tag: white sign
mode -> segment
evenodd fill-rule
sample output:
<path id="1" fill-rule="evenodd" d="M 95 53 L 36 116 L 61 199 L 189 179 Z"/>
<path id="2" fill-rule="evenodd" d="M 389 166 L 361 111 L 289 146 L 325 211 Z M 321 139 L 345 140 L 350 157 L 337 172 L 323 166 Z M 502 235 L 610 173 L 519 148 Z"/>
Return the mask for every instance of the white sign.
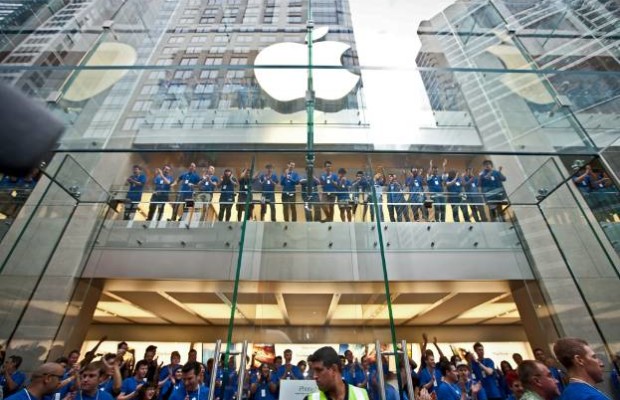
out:
<path id="1" fill-rule="evenodd" d="M 280 380 L 280 391 L 279 398 L 289 400 L 303 400 L 306 396 L 319 390 L 315 381 L 313 380 Z"/>

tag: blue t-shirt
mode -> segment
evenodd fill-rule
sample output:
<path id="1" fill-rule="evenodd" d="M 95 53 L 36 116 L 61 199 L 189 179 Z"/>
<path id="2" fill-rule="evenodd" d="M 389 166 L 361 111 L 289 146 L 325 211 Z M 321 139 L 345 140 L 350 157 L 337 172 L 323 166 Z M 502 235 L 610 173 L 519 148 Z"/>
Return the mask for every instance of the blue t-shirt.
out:
<path id="1" fill-rule="evenodd" d="M 213 175 L 209 175 L 211 176 L 207 176 L 200 181 L 199 188 L 200 191 L 203 192 L 213 193 L 217 184 L 219 183 L 219 178 Z"/>
<path id="2" fill-rule="evenodd" d="M 193 193 L 193 187 L 191 186 L 197 184 L 201 180 L 198 174 L 195 172 L 188 171 L 179 176 L 178 180 L 181 184 L 179 190 L 180 194 L 187 195 Z"/>
<path id="3" fill-rule="evenodd" d="M 253 396 L 253 400 L 275 400 L 276 398 L 274 394 L 270 391 L 269 384 L 266 379 L 259 379 L 259 376 L 253 375 L 251 379 L 251 383 L 256 385 L 257 389 Z M 274 379 L 272 376 L 271 380 L 274 381 Z"/>
<path id="4" fill-rule="evenodd" d="M 573 181 L 577 186 L 581 192 L 589 192 L 592 190 L 591 179 L 590 175 L 586 175 L 584 179 L 580 182 L 576 182 L 579 177 L 580 176 L 575 176 L 573 177 Z"/>
<path id="5" fill-rule="evenodd" d="M 487 192 L 502 188 L 502 181 L 505 181 L 506 179 L 503 174 L 496 170 L 489 171 L 491 172 L 482 171 L 479 176 L 480 178 L 480 182 L 479 184 L 483 192 Z"/>
<path id="6" fill-rule="evenodd" d="M 351 183 L 348 179 L 344 178 L 340 179 L 338 179 L 336 189 L 336 194 L 339 201 L 346 201 L 350 200 L 349 193 Z"/>
<path id="7" fill-rule="evenodd" d="M 139 202 L 141 199 L 143 189 L 146 182 L 146 175 L 142 174 L 137 175 L 133 175 L 128 178 L 132 180 L 129 185 L 129 189 L 127 194 L 127 198 L 134 202 Z M 133 181 L 139 182 L 137 183 Z"/>
<path id="8" fill-rule="evenodd" d="M 185 386 L 181 384 L 178 390 L 175 390 L 170 397 L 169 400 L 184 400 L 186 396 L 191 400 L 208 400 L 209 394 L 209 388 L 203 384 L 199 384 L 198 389 L 194 391 L 187 392 Z"/>
<path id="9" fill-rule="evenodd" d="M 329 174 L 325 173 L 321 175 L 320 180 L 321 184 L 323 188 L 323 192 L 328 193 L 332 193 L 336 191 L 336 183 L 338 179 L 337 175 L 335 173 L 331 173 Z"/>
<path id="10" fill-rule="evenodd" d="M 386 383 L 385 386 L 385 395 L 386 393 L 385 399 L 388 400 L 400 400 L 399 392 L 398 391 L 393 385 Z"/>
<path id="11" fill-rule="evenodd" d="M 409 189 L 410 192 L 413 193 L 423 192 L 424 188 L 423 190 L 424 179 L 419 175 L 414 176 L 410 176 L 406 178 L 405 184 Z"/>
<path id="12" fill-rule="evenodd" d="M 564 391 L 560 397 L 560 400 L 607 400 L 610 399 L 601 392 L 595 388 L 585 383 L 577 382 L 571 382 L 566 387 Z"/>
<path id="13" fill-rule="evenodd" d="M 487 400 L 488 398 L 486 394 L 486 392 L 483 387 L 482 387 L 478 393 L 478 395 L 477 399 L 480 400 Z M 468 394 L 471 394 L 471 386 L 476 382 L 470 379 L 466 383 L 466 389 Z M 469 398 L 471 398 L 471 395 L 469 395 Z"/>
<path id="14" fill-rule="evenodd" d="M 113 400 L 113 398 L 108 392 L 99 390 L 93 396 L 89 396 L 89 395 L 80 390 L 78 390 L 75 395 L 75 396 L 74 400 Z"/>
<path id="15" fill-rule="evenodd" d="M 493 398 L 497 398 L 501 397 L 499 382 L 495 372 L 491 375 L 486 375 L 482 369 L 477 362 L 472 362 L 472 367 L 471 365 L 472 372 L 475 376 L 475 379 L 477 379 L 481 382 L 483 387 L 486 392 L 487 396 Z M 495 366 L 493 361 L 489 358 L 485 358 L 481 361 L 483 365 L 495 371 Z"/>
<path id="16" fill-rule="evenodd" d="M 180 390 L 183 386 L 183 382 L 179 381 L 175 384 L 171 380 L 167 380 L 164 384 L 159 392 L 158 397 L 158 399 L 162 400 L 166 394 L 170 398 L 174 395 L 176 391 Z"/>
<path id="17" fill-rule="evenodd" d="M 38 400 L 40 399 L 30 393 L 24 388 L 15 392 L 11 395 L 7 397 L 5 392 L 4 400 Z"/>
<path id="18" fill-rule="evenodd" d="M 436 390 L 437 400 L 461 400 L 461 390 L 459 386 L 455 384 L 450 384 L 446 382 L 440 382 Z"/>
<path id="19" fill-rule="evenodd" d="M 160 192 L 169 192 L 170 190 L 170 186 L 174 179 L 172 175 L 167 174 L 164 174 L 162 178 L 162 176 L 155 176 L 153 180 L 153 181 L 155 187 L 155 191 Z M 170 183 L 165 183 L 164 178 L 165 177 L 168 181 Z"/>
<path id="20" fill-rule="evenodd" d="M 400 184 L 398 182 L 394 181 L 394 182 L 388 184 L 388 188 L 387 199 L 388 203 L 404 203 L 404 195 L 402 192 L 402 188 Z"/>
<path id="21" fill-rule="evenodd" d="M 101 391 L 104 391 L 110 394 L 110 395 L 114 395 L 113 391 L 114 383 L 114 379 L 110 376 L 108 379 L 98 385 L 98 389 Z"/>
<path id="22" fill-rule="evenodd" d="M 5 398 L 20 390 L 26 379 L 26 375 L 20 371 L 16 371 L 10 376 L 16 385 L 16 389 L 12 391 L 9 391 L 5 377 L 3 373 L 0 377 L 0 386 L 2 386 L 3 392 Z M 23 394 L 26 395 L 26 393 Z"/>
<path id="23" fill-rule="evenodd" d="M 282 186 L 282 191 L 285 193 L 295 193 L 296 189 L 296 185 L 300 183 L 300 178 L 297 172 L 293 171 L 291 174 L 287 171 L 281 175 L 280 182 Z"/>
<path id="24" fill-rule="evenodd" d="M 265 197 L 273 198 L 276 184 L 278 179 L 276 174 L 261 174 L 259 177 L 259 181 L 261 185 L 261 189 Z"/>
<path id="25" fill-rule="evenodd" d="M 234 202 L 235 188 L 237 182 L 231 177 L 230 179 L 222 180 L 220 188 L 220 192 L 221 194 L 220 198 L 220 202 Z"/>
<path id="26" fill-rule="evenodd" d="M 452 194 L 457 194 L 461 192 L 463 188 L 463 182 L 461 178 L 460 177 L 456 177 L 450 181 L 449 177 L 446 181 L 447 191 Z M 452 185 L 447 185 L 450 184 Z"/>
<path id="27" fill-rule="evenodd" d="M 350 385 L 357 386 L 361 383 L 363 383 L 365 379 L 365 374 L 362 368 L 356 363 L 351 363 L 353 364 L 348 364 L 343 367 L 342 375 L 343 379 L 346 383 Z"/>
<path id="28" fill-rule="evenodd" d="M 278 378 L 284 380 L 290 377 L 292 379 L 303 379 L 303 375 L 300 369 L 295 365 L 291 365 L 291 375 L 293 376 L 286 376 L 286 369 L 285 365 L 281 365 L 278 369 L 276 373 Z"/>
<path id="29" fill-rule="evenodd" d="M 419 382 L 419 386 L 421 387 L 429 383 L 432 379 L 431 373 L 428 368 L 422 368 L 418 373 Z M 438 386 L 442 379 L 441 373 L 438 368 L 434 368 L 435 383 L 428 390 L 429 393 L 432 393 Z"/>
<path id="30" fill-rule="evenodd" d="M 439 193 L 443 192 L 443 180 L 441 175 L 430 175 L 427 180 L 427 184 L 428 186 L 429 192 L 435 193 Z"/>
<path id="31" fill-rule="evenodd" d="M 127 395 L 135 391 L 138 385 L 147 383 L 146 382 L 146 377 L 143 382 L 143 380 L 137 380 L 135 376 L 131 377 L 130 377 L 123 380 L 121 388 L 120 393 Z"/>

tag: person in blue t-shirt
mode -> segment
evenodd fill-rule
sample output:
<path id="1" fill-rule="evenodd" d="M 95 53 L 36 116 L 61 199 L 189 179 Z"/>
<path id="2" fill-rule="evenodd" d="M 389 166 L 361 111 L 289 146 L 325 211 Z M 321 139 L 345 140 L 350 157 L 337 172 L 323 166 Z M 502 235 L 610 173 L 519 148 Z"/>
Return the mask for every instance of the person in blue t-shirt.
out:
<path id="1" fill-rule="evenodd" d="M 200 207 L 201 213 L 200 221 L 208 221 L 210 212 L 215 216 L 214 208 L 212 204 L 213 194 L 219 183 L 219 179 L 215 174 L 215 167 L 211 165 L 205 170 L 203 170 L 203 176 L 196 186 L 198 191 L 195 193 L 195 197 L 197 204 L 194 206 Z"/>
<path id="2" fill-rule="evenodd" d="M 493 164 L 491 160 L 483 160 L 483 170 L 479 173 L 478 184 L 480 189 L 483 194 L 488 207 L 491 221 L 497 222 L 502 220 L 502 210 L 501 203 L 506 197 L 503 185 L 503 182 L 506 181 L 506 177 L 502 173 L 503 166 L 499 166 L 497 170 L 493 169 Z"/>
<path id="3" fill-rule="evenodd" d="M 136 363 L 134 376 L 125 379 L 122 384 L 120 393 L 116 400 L 128 400 L 136 398 L 139 394 L 139 390 L 146 384 L 147 380 L 147 376 L 149 365 L 148 361 L 144 360 L 141 360 Z"/>
<path id="4" fill-rule="evenodd" d="M 286 349 L 283 354 L 284 362 L 277 370 L 276 372 L 278 379 L 282 380 L 291 379 L 303 379 L 303 375 L 300 369 L 295 365 L 291 364 L 292 358 L 292 350 Z"/>
<path id="5" fill-rule="evenodd" d="M 5 391 L 5 400 L 42 400 L 57 390 L 60 384 L 64 371 L 63 367 L 57 363 L 44 363 L 32 372 L 29 384 L 25 388 L 13 392 L 13 394 L 7 396 Z"/>
<path id="6" fill-rule="evenodd" d="M 405 199 L 402 191 L 402 187 L 398 181 L 395 174 L 388 174 L 387 193 L 387 202 L 389 218 L 391 222 L 402 222 L 403 220 L 409 222 L 408 210 L 405 204 Z"/>
<path id="7" fill-rule="evenodd" d="M 573 175 L 572 180 L 577 186 L 581 192 L 581 193 L 585 195 L 589 194 L 592 190 L 592 171 L 590 165 L 586 165 L 585 167 L 582 167 Z"/>
<path id="8" fill-rule="evenodd" d="M 351 350 L 346 350 L 344 355 L 346 362 L 342 369 L 342 376 L 344 381 L 348 384 L 364 388 L 366 381 L 364 372 L 362 368 L 358 363 L 354 361 L 354 357 Z"/>
<path id="9" fill-rule="evenodd" d="M 171 173 L 171 168 L 169 165 L 165 165 L 162 169 L 158 168 L 155 171 L 155 175 L 153 179 L 154 191 L 152 195 L 148 213 L 147 220 L 152 220 L 156 211 L 158 212 L 157 220 L 160 221 L 162 217 L 165 204 L 169 199 L 171 186 L 174 181 L 174 177 Z"/>
<path id="10" fill-rule="evenodd" d="M 201 372 L 201 364 L 197 362 L 189 362 L 182 366 L 183 382 L 182 387 L 178 390 L 174 391 L 170 397 L 170 400 L 208 400 L 209 396 L 209 387 L 201 383 L 199 379 Z"/>
<path id="11" fill-rule="evenodd" d="M 483 197 L 480 193 L 478 185 L 478 178 L 475 174 L 474 176 L 472 167 L 468 166 L 463 177 L 463 182 L 464 192 L 466 195 L 466 201 L 470 204 L 471 212 L 475 222 L 485 222 L 487 220 L 484 208 L 484 201 Z"/>
<path id="12" fill-rule="evenodd" d="M 3 391 L 4 397 L 7 397 L 20 390 L 26 379 L 26 375 L 21 371 L 18 370 L 22 362 L 22 357 L 15 355 L 10 355 L 4 362 L 3 369 L 0 374 L 0 386 Z"/>
<path id="13" fill-rule="evenodd" d="M 177 368 L 181 366 L 180 363 L 181 357 L 179 351 L 172 351 L 170 357 L 170 364 L 166 365 L 162 368 L 160 370 L 158 378 L 158 381 L 163 381 L 173 373 Z"/>
<path id="14" fill-rule="evenodd" d="M 352 214 L 355 215 L 359 204 L 363 204 L 362 217 L 361 221 L 365 221 L 366 216 L 368 208 L 368 204 L 367 197 L 370 190 L 370 179 L 364 175 L 364 172 L 360 170 L 356 172 L 356 176 L 355 180 L 351 183 L 351 192 L 353 199 Z"/>
<path id="15" fill-rule="evenodd" d="M 408 189 L 409 193 L 409 197 L 408 201 L 410 205 L 413 216 L 415 222 L 428 220 L 428 211 L 424 204 L 426 199 L 424 192 L 424 179 L 421 170 L 416 167 L 410 169 L 411 174 L 406 178 L 405 185 Z"/>
<path id="16" fill-rule="evenodd" d="M 183 379 L 182 366 L 178 365 L 172 368 L 172 372 L 166 377 L 162 380 L 159 381 L 158 385 L 160 389 L 158 397 L 159 400 L 168 400 L 174 393 L 182 388 L 183 384 Z"/>
<path id="17" fill-rule="evenodd" d="M 275 188 L 278 181 L 278 177 L 273 171 L 273 164 L 265 164 L 265 172 L 257 174 L 258 182 L 260 183 L 262 192 L 261 201 L 261 221 L 264 221 L 267 210 L 267 206 L 269 204 L 271 221 L 276 222 L 275 195 Z"/>
<path id="18" fill-rule="evenodd" d="M 476 342 L 473 347 L 475 354 L 468 360 L 471 364 L 472 378 L 481 382 L 484 389 L 489 400 L 498 399 L 502 399 L 501 394 L 499 381 L 493 360 L 484 357 L 484 347 L 480 342 Z"/>
<path id="19" fill-rule="evenodd" d="M 200 176 L 196 173 L 196 167 L 195 163 L 191 163 L 188 167 L 187 171 L 179 176 L 177 180 L 173 185 L 174 186 L 179 185 L 177 197 L 177 202 L 174 208 L 171 220 L 181 220 L 187 208 L 192 207 L 193 209 L 193 194 L 194 188 L 201 180 Z"/>
<path id="20" fill-rule="evenodd" d="M 234 201 L 235 193 L 235 189 L 238 185 L 236 178 L 232 175 L 232 171 L 229 169 L 225 169 L 224 174 L 221 178 L 219 185 L 220 191 L 220 196 L 219 200 L 220 204 L 220 210 L 218 216 L 218 221 L 230 221 L 232 208 Z"/>
<path id="21" fill-rule="evenodd" d="M 143 190 L 147 180 L 146 176 L 139 165 L 133 165 L 133 174 L 127 178 L 127 182 L 129 185 L 129 189 L 127 193 L 127 201 L 124 212 L 124 220 L 131 220 L 136 211 L 141 200 Z"/>
<path id="22" fill-rule="evenodd" d="M 569 377 L 569 383 L 565 388 L 559 400 L 609 400 L 612 398 L 594 386 L 604 381 L 604 365 L 602 361 L 585 340 L 578 338 L 562 338 L 555 343 L 553 350 L 557 359 L 565 368 Z"/>
<path id="23" fill-rule="evenodd" d="M 463 215 L 463 222 L 469 222 L 470 216 L 466 205 L 462 204 L 463 202 L 462 198 L 464 183 L 464 173 L 462 176 L 458 176 L 456 170 L 450 170 L 445 182 L 448 195 L 448 201 L 451 205 L 453 221 L 456 222 L 460 222 L 459 209 L 460 209 Z"/>
<path id="24" fill-rule="evenodd" d="M 259 369 L 260 373 L 257 375 L 252 375 L 251 380 L 250 392 L 252 400 L 276 400 L 275 394 L 277 393 L 277 377 L 271 376 L 273 375 L 267 364 L 263 363 Z"/>
<path id="25" fill-rule="evenodd" d="M 466 400 L 468 397 L 464 383 L 459 385 L 459 375 L 455 366 L 448 361 L 442 361 L 439 366 L 439 371 L 440 369 L 443 378 L 435 390 L 437 400 Z M 481 385 L 479 382 L 471 384 L 471 400 L 478 400 L 478 394 L 481 389 Z"/>
<path id="26" fill-rule="evenodd" d="M 252 180 L 250 177 L 250 173 L 249 169 L 245 168 L 242 170 L 238 180 L 238 194 L 236 207 L 237 215 L 237 221 L 240 222 L 245 214 L 246 200 L 248 204 L 248 212 L 247 219 L 250 220 L 252 219 L 254 204 L 251 198 L 248 198 L 248 190 L 252 188 Z"/>
<path id="27" fill-rule="evenodd" d="M 435 391 L 441 381 L 442 377 L 441 372 L 439 368 L 437 368 L 433 354 L 427 354 L 424 361 L 425 361 L 418 372 L 419 384 L 420 388 L 425 389 L 430 393 Z"/>
<path id="28" fill-rule="evenodd" d="M 284 220 L 288 222 L 289 220 L 289 210 L 291 218 L 290 221 L 295 222 L 297 221 L 296 192 L 296 187 L 300 182 L 300 177 L 296 171 L 294 171 L 295 166 L 295 162 L 289 161 L 280 178 L 280 184 L 282 187 L 282 200 Z"/>
<path id="29" fill-rule="evenodd" d="M 351 188 L 351 182 L 346 177 L 346 169 L 339 167 L 337 180 L 336 185 L 336 193 L 338 205 L 341 221 L 346 222 L 344 221 L 352 222 L 352 214 L 351 209 L 352 207 L 350 190 Z"/>
<path id="30" fill-rule="evenodd" d="M 477 384 L 480 386 L 477 395 L 477 400 L 487 400 L 486 392 L 479 381 L 476 381 L 471 378 L 471 373 L 469 364 L 465 361 L 458 361 L 456 364 L 457 371 L 459 375 L 459 381 L 458 383 L 461 388 L 467 395 L 470 400 L 472 398 L 474 386 Z"/>
<path id="31" fill-rule="evenodd" d="M 100 361 L 96 361 L 86 365 L 80 372 L 79 386 L 74 398 L 74 400 L 112 400 L 113 398 L 107 391 L 99 389 L 99 385 L 103 380 L 106 374 L 106 367 L 104 363 Z"/>
<path id="32" fill-rule="evenodd" d="M 331 161 L 324 161 L 324 173 L 321 175 L 320 180 L 323 192 L 322 203 L 323 201 L 323 211 L 326 217 L 324 221 L 330 222 L 334 220 L 334 204 L 336 200 L 337 184 L 338 177 L 332 170 L 332 165 Z"/>
<path id="33" fill-rule="evenodd" d="M 426 180 L 431 197 L 433 201 L 434 219 L 435 222 L 445 222 L 445 213 L 446 207 L 445 205 L 446 201 L 444 193 L 444 188 L 445 168 L 447 164 L 447 160 L 445 158 L 442 164 L 443 170 L 441 174 L 439 174 L 437 166 L 433 166 L 433 160 L 430 161 L 430 174 L 428 175 Z"/>
<path id="34" fill-rule="evenodd" d="M 305 219 L 308 223 L 313 221 L 318 222 L 321 220 L 321 210 L 319 193 L 318 188 L 320 184 L 320 180 L 315 177 L 312 178 L 310 194 L 308 191 L 308 187 L 309 183 L 307 178 L 305 177 L 300 180 L 301 197 L 304 203 L 304 209 Z"/>

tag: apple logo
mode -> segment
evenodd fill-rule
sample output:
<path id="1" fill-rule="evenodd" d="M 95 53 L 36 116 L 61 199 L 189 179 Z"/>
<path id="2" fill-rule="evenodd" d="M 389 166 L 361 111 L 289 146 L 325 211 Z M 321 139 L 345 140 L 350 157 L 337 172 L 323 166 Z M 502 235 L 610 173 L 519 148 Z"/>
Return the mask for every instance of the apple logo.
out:
<path id="1" fill-rule="evenodd" d="M 308 49 L 306 45 L 289 42 L 283 42 L 266 47 L 256 57 L 254 65 L 267 67 L 272 66 L 277 68 L 260 68 L 254 69 L 255 76 L 262 89 L 275 100 L 282 102 L 287 102 L 305 98 L 307 87 L 307 69 L 299 68 L 286 68 L 290 66 L 308 66 Z M 316 98 L 331 101 L 339 100 L 343 98 L 353 90 L 359 81 L 360 77 L 343 68 L 324 69 L 316 68 L 313 72 L 313 82 Z M 342 54 L 351 47 L 347 43 L 333 41 L 324 41 L 313 44 L 313 65 L 342 67 L 341 58 Z M 322 38 L 328 33 L 329 28 L 325 26 L 316 28 L 313 35 L 313 42 Z M 306 35 L 306 44 L 308 39 Z"/>

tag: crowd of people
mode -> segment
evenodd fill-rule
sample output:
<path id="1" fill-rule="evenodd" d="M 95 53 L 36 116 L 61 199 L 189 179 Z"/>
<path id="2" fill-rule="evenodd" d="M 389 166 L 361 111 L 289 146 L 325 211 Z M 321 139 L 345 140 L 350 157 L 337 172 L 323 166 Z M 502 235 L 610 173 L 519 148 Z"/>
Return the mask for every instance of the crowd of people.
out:
<path id="1" fill-rule="evenodd" d="M 606 173 L 601 169 L 594 170 L 590 165 L 586 165 L 579 168 L 577 172 L 573 175 L 572 180 L 582 194 L 586 202 L 598 221 L 604 221 L 615 222 L 620 215 L 620 192 Z"/>
<path id="2" fill-rule="evenodd" d="M 279 193 L 284 221 L 297 221 L 297 205 L 303 205 L 305 221 L 334 222 L 336 204 L 341 221 L 352 221 L 358 207 L 362 206 L 361 221 L 366 220 L 367 214 L 373 222 L 377 213 L 380 220 L 384 220 L 383 203 L 385 199 L 390 222 L 429 221 L 446 222 L 446 205 L 451 205 L 452 220 L 456 222 L 502 221 L 502 206 L 506 204 L 506 195 L 503 184 L 506 179 L 501 166 L 495 169 L 491 160 L 485 160 L 482 164 L 482 169 L 476 173 L 471 166 L 462 171 L 447 168 L 448 161 L 444 160 L 440 168 L 431 161 L 428 170 L 415 167 L 401 173 L 386 173 L 382 168 L 372 176 L 361 170 L 352 174 L 344 168 L 335 169 L 330 161 L 325 161 L 320 175 L 309 178 L 297 172 L 293 161 L 289 161 L 280 174 L 276 173 L 272 164 L 266 164 L 264 170 L 251 173 L 246 167 L 235 177 L 231 169 L 226 168 L 220 176 L 216 175 L 214 166 L 207 167 L 199 174 L 195 163 L 190 163 L 186 171 L 175 177 L 169 164 L 155 170 L 153 176 L 149 179 L 140 165 L 134 165 L 132 174 L 126 180 L 128 187 L 124 219 L 133 219 L 146 187 L 150 184 L 152 191 L 146 220 L 162 219 L 164 207 L 168 202 L 172 208 L 171 221 L 181 220 L 199 210 L 202 219 L 206 219 L 215 195 L 219 191 L 219 205 L 218 220 L 230 221 L 234 205 L 237 212 L 237 220 L 241 222 L 248 202 L 248 214 L 252 215 L 254 207 L 260 207 L 260 220 L 265 220 L 268 211 L 271 221 L 276 221 L 276 193 Z M 376 212 L 374 203 L 378 204 Z"/>
<path id="3" fill-rule="evenodd" d="M 53 362 L 47 362 L 35 368 L 29 379 L 19 370 L 22 358 L 14 354 L 4 360 L 0 383 L 6 400 L 207 400 L 212 389 L 214 399 L 221 400 L 245 399 L 260 400 L 278 400 L 281 382 L 285 380 L 315 380 L 319 391 L 307 396 L 307 400 L 331 399 L 336 400 L 380 400 L 379 363 L 383 365 L 385 400 L 407 399 L 409 393 L 407 371 L 401 355 L 397 361 L 397 371 L 391 371 L 386 357 L 382 355 L 380 363 L 374 353 L 364 355 L 358 361 L 349 349 L 340 355 L 331 347 L 322 347 L 296 365 L 292 363 L 293 353 L 289 348 L 271 362 L 257 362 L 255 354 L 246 360 L 248 364 L 242 384 L 242 394 L 238 396 L 239 373 L 232 355 L 226 363 L 222 355 L 215 369 L 213 357 L 204 364 L 197 359 L 197 351 L 191 348 L 183 365 L 179 351 L 173 351 L 167 364 L 157 361 L 157 346 L 147 346 L 143 359 L 134 363 L 126 355 L 130 346 L 125 342 L 119 342 L 116 353 L 98 354 L 97 349 L 101 341 L 79 361 L 80 351 L 75 350 Z M 603 381 L 603 363 L 584 340 L 575 338 L 560 339 L 553 346 L 555 358 L 548 356 L 540 347 L 534 350 L 535 360 L 525 360 L 518 352 L 513 355 L 515 370 L 509 361 L 502 361 L 499 367 L 486 355 L 482 343 L 474 343 L 472 352 L 446 357 L 433 339 L 437 354 L 428 347 L 428 340 L 425 334 L 421 346 L 422 358 L 419 369 L 414 361 L 409 361 L 414 398 L 421 400 L 527 400 L 538 399 L 585 400 L 612 399 L 595 386 Z M 611 379 L 618 390 L 618 367 L 614 364 Z"/>

